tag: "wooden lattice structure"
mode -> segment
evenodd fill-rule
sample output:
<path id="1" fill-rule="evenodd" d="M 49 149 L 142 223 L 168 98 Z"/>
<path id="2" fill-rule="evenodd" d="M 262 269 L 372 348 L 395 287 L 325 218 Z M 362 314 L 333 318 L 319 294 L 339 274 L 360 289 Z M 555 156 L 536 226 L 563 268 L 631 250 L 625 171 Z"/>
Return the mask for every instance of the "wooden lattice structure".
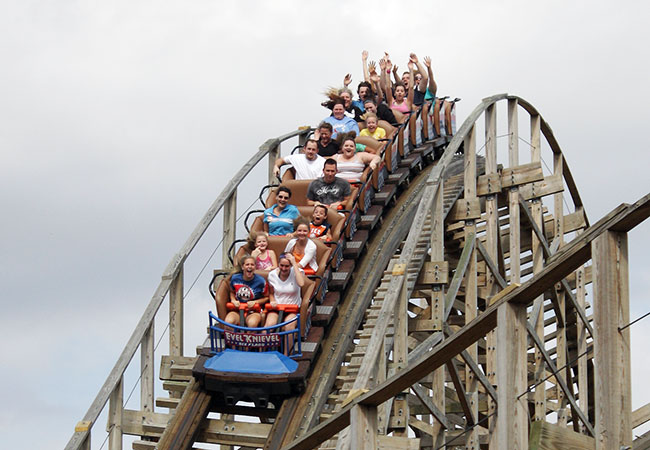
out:
<path id="1" fill-rule="evenodd" d="M 142 441 L 137 448 L 190 448 L 195 438 L 223 445 L 241 444 L 245 448 L 467 448 L 471 449 L 582 448 L 614 449 L 632 445 L 633 429 L 650 420 L 650 406 L 631 411 L 627 232 L 650 215 L 650 195 L 631 205 L 622 205 L 591 226 L 566 160 L 551 130 L 533 106 L 517 97 L 504 94 L 484 99 L 464 122 L 439 160 L 414 177 L 370 243 L 323 346 L 323 354 L 315 364 L 303 395 L 286 400 L 275 413 L 258 411 L 258 423 L 236 418 L 244 409 L 222 410 L 219 420 L 205 417 L 211 400 L 193 383 L 167 381 L 170 408 L 176 408 L 176 415 L 153 412 L 153 319 L 167 293 L 170 300 L 170 346 L 161 368 L 173 378 L 194 360 L 183 353 L 183 263 L 219 211 L 223 211 L 225 244 L 235 240 L 237 188 L 251 169 L 268 155 L 270 180 L 273 162 L 280 153 L 280 143 L 290 137 L 307 135 L 304 130 L 267 142 L 230 183 L 165 272 L 162 283 L 116 366 L 66 449 L 89 447 L 89 429 L 108 400 L 110 449 L 122 449 L 122 433 L 156 437 L 156 441 Z M 137 348 L 142 350 L 141 411 L 122 410 L 122 375 Z M 498 136 L 497 109 L 505 111 L 506 134 Z M 183 427 L 194 430 L 182 444 L 170 444 Z M 520 128 L 519 116 L 527 118 Z"/>

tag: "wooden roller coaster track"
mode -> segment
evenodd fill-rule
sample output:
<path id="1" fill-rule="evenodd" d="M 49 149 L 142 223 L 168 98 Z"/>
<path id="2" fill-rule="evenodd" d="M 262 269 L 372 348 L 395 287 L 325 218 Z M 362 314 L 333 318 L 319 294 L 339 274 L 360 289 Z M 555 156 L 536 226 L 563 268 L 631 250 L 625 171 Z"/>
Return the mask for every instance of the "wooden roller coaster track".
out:
<path id="1" fill-rule="evenodd" d="M 479 449 L 576 448 L 580 449 L 647 448 L 650 437 L 645 434 L 633 442 L 633 430 L 650 420 L 650 405 L 631 411 L 627 233 L 650 215 L 650 195 L 619 207 L 591 226 L 566 160 L 549 126 L 532 105 L 519 97 L 503 94 L 485 98 L 466 119 L 438 161 L 423 168 L 413 167 L 393 207 L 387 208 L 356 267 L 313 366 L 304 392 L 269 410 L 236 405 L 218 410 L 191 377 L 192 356 L 184 356 L 184 263 L 219 212 L 223 217 L 223 262 L 237 230 L 237 195 L 247 176 L 261 160 L 267 159 L 269 183 L 281 143 L 297 136 L 302 143 L 309 130 L 301 130 L 267 141 L 226 186 L 182 248 L 170 262 L 151 301 L 116 364 L 65 449 L 90 448 L 90 434 L 103 409 L 107 415 L 108 445 L 111 450 L 122 449 L 125 435 L 141 436 L 132 448 L 192 448 L 195 442 L 268 449 L 352 448 L 458 448 Z M 169 353 L 161 358 L 160 376 L 170 397 L 154 399 L 154 321 L 165 299 L 169 304 Z M 136 411 L 124 408 L 124 373 L 140 348 L 140 407 Z M 497 135 L 497 111 L 503 104 L 506 118 L 504 136 Z M 426 151 L 427 139 L 415 148 L 414 153 Z M 519 116 L 530 118 L 520 127 Z M 546 155 L 553 164 L 545 170 Z M 518 149 L 524 141 L 529 152 Z M 415 117 L 409 130 L 414 135 Z M 529 132 L 525 140 L 520 128 Z"/>

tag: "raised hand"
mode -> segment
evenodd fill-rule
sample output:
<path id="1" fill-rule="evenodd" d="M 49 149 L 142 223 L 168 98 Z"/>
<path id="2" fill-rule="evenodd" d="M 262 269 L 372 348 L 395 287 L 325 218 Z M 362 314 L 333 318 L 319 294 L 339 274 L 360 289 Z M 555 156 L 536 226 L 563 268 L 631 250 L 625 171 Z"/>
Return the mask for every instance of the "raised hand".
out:
<path id="1" fill-rule="evenodd" d="M 351 83 L 352 79 L 352 77 L 350 73 L 349 73 L 345 75 L 344 80 L 344 85 L 347 86 Z"/>
<path id="2" fill-rule="evenodd" d="M 425 56 L 424 59 L 424 64 L 427 68 L 431 68 L 431 58 L 429 56 Z"/>
<path id="3" fill-rule="evenodd" d="M 366 61 L 368 57 L 368 52 L 367 50 L 363 50 L 362 53 L 362 60 Z"/>
<path id="4" fill-rule="evenodd" d="M 409 58 L 410 62 L 417 64 L 418 62 L 418 58 L 415 53 L 410 53 Z"/>
<path id="5" fill-rule="evenodd" d="M 387 62 L 385 58 L 381 58 L 379 61 L 379 66 L 381 71 L 383 71 L 385 70 L 387 66 Z"/>
<path id="6" fill-rule="evenodd" d="M 414 68 L 415 64 L 411 61 L 409 61 L 407 65 L 409 70 L 410 71 L 414 71 Z"/>
<path id="7" fill-rule="evenodd" d="M 376 64 L 374 61 L 370 61 L 369 65 L 368 63 L 369 74 L 371 75 L 376 74 Z"/>

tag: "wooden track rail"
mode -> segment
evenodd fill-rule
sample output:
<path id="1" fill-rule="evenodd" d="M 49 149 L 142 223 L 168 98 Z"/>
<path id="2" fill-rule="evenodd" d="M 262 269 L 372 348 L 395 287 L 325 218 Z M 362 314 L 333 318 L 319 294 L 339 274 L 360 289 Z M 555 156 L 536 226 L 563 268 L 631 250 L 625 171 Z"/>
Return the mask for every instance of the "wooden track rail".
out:
<path id="1" fill-rule="evenodd" d="M 268 161 L 269 179 L 282 142 L 297 136 L 302 143 L 310 130 L 301 130 L 267 141 L 228 184 L 163 273 L 162 280 L 116 364 L 65 449 L 90 449 L 90 430 L 108 403 L 108 448 L 122 450 L 122 433 L 143 436 L 132 448 L 191 448 L 195 441 L 221 445 L 225 448 L 321 449 L 501 449 L 622 448 L 633 445 L 633 430 L 650 421 L 650 404 L 631 411 L 629 309 L 627 233 L 650 215 L 650 194 L 632 204 L 623 204 L 591 226 L 565 157 L 548 123 L 528 101 L 503 93 L 484 99 L 468 116 L 437 162 L 426 167 L 423 155 L 433 145 L 419 134 L 431 116 L 413 117 L 399 142 L 404 170 L 390 175 L 402 183 L 392 207 L 385 207 L 380 225 L 373 229 L 365 252 L 360 254 L 350 283 L 342 293 L 337 315 L 324 335 L 320 356 L 313 361 L 304 393 L 272 408 L 216 405 L 190 376 L 195 357 L 183 356 L 184 263 L 219 212 L 223 217 L 223 262 L 236 234 L 237 194 L 252 169 L 261 161 Z M 162 358 L 160 376 L 170 398 L 154 397 L 154 321 L 164 300 L 169 299 L 169 354 Z M 124 374 L 139 348 L 141 376 L 140 411 L 123 409 Z M 449 114 L 449 102 L 438 102 L 433 116 Z M 527 118 L 527 137 L 520 137 L 521 118 Z M 258 418 L 260 423 L 238 420 L 235 415 Z M 508 132 L 499 138 L 497 119 Z M 650 439 L 644 434 L 634 444 L 645 445 Z M 156 406 L 170 409 L 168 414 L 156 413 Z M 218 410 L 220 418 L 206 415 Z"/>

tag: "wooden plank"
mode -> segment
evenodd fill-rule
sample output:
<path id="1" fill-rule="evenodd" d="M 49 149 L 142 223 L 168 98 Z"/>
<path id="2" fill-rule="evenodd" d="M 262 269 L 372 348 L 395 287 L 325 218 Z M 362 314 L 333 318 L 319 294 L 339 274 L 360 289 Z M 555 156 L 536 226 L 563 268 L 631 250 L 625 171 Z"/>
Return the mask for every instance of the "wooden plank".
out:
<path id="1" fill-rule="evenodd" d="M 159 377 L 161 380 L 178 381 L 186 381 L 191 379 L 191 375 L 192 369 L 196 361 L 196 357 L 178 356 L 162 355 L 160 369 Z"/>
<path id="2" fill-rule="evenodd" d="M 207 419 L 200 429 L 196 437 L 196 441 L 212 444 L 235 445 L 258 447 L 263 444 L 271 428 L 270 424 L 255 423 L 227 420 L 221 419 Z M 124 430 L 125 434 L 159 438 L 172 419 L 172 414 L 145 412 L 134 410 L 124 410 Z"/>
<path id="3" fill-rule="evenodd" d="M 534 421 L 531 426 L 529 445 L 529 450 L 564 450 L 568 449 L 577 450 L 595 450 L 595 441 L 593 437 L 588 436 L 581 434 L 569 429 L 564 426 L 560 426 L 543 421 Z"/>
<path id="4" fill-rule="evenodd" d="M 447 261 L 425 261 L 415 285 L 438 284 L 444 284 L 448 283 L 449 265 Z"/>
<path id="5" fill-rule="evenodd" d="M 650 421 L 650 403 L 649 403 L 633 411 L 631 416 L 632 424 L 633 429 Z"/>
<path id="6" fill-rule="evenodd" d="M 508 188 L 512 187 L 540 181 L 544 179 L 543 170 L 542 172 L 541 162 L 533 162 L 528 164 L 520 165 L 513 167 L 503 168 L 501 175 L 501 188 Z"/>
<path id="7" fill-rule="evenodd" d="M 448 215 L 448 220 L 454 221 L 459 220 L 468 220 L 479 219 L 481 215 L 480 203 L 478 198 L 473 198 L 468 200 L 466 199 L 458 199 L 455 203 Z"/>
<path id="8" fill-rule="evenodd" d="M 409 438 L 390 436 L 379 435 L 377 438 L 377 450 L 420 450 L 420 439 L 411 437 Z"/>
<path id="9" fill-rule="evenodd" d="M 495 172 L 495 173 L 480 175 L 477 180 L 477 196 L 483 196 L 495 194 L 499 194 L 502 190 L 501 175 Z"/>
<path id="10" fill-rule="evenodd" d="M 592 245 L 593 280 L 595 368 L 596 420 L 596 449 L 609 449 L 632 445 L 630 354 L 630 328 L 620 329 L 629 323 L 629 295 L 627 233 L 606 232 L 595 239 Z"/>
<path id="11" fill-rule="evenodd" d="M 557 193 L 563 191 L 564 187 L 562 177 L 555 175 L 551 175 L 546 177 L 542 180 L 519 186 L 519 192 L 525 200 L 530 200 L 534 198 L 539 198 Z"/>

